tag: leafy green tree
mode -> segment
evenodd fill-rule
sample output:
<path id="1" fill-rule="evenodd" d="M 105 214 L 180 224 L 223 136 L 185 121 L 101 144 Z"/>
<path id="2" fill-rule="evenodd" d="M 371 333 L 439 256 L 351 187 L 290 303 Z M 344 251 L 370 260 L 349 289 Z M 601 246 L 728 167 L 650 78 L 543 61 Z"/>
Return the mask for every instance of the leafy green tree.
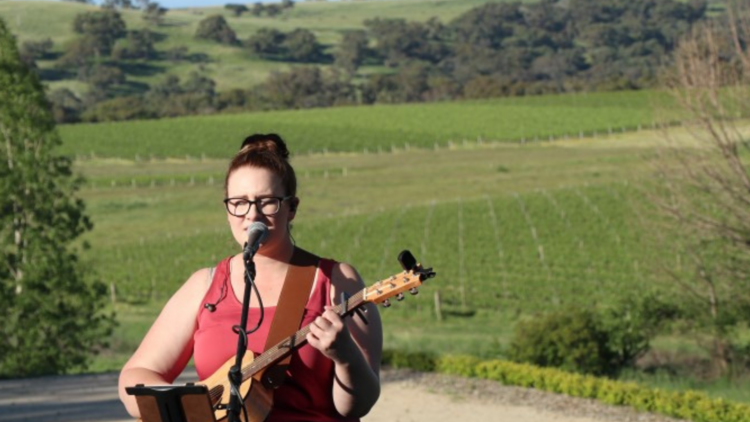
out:
<path id="1" fill-rule="evenodd" d="M 287 58 L 293 61 L 311 63 L 319 61 L 323 54 L 322 52 L 323 48 L 315 36 L 309 29 L 297 28 L 286 35 L 283 45 Z"/>
<path id="2" fill-rule="evenodd" d="M 335 64 L 343 69 L 352 75 L 362 64 L 368 53 L 368 45 L 369 41 L 366 32 L 362 30 L 351 30 L 345 32 L 336 52 L 334 54 Z"/>
<path id="3" fill-rule="evenodd" d="M 235 17 L 239 17 L 245 12 L 249 11 L 249 9 L 243 4 L 237 4 L 229 3 L 224 6 L 227 10 L 233 11 L 231 12 L 234 13 Z"/>
<path id="4" fill-rule="evenodd" d="M 250 51 L 254 54 L 263 57 L 270 57 L 279 56 L 284 53 L 284 42 L 286 38 L 286 34 L 274 28 L 261 28 L 256 33 L 249 37 L 245 44 Z"/>
<path id="5" fill-rule="evenodd" d="M 121 16 L 116 10 L 110 9 L 88 12 L 76 15 L 73 25 L 74 32 L 82 35 L 86 39 L 86 43 L 91 45 L 97 56 L 108 55 L 117 39 L 124 37 L 126 34 L 126 25 Z"/>
<path id="6" fill-rule="evenodd" d="M 39 41 L 26 41 L 21 45 L 20 52 L 21 61 L 32 67 L 36 60 L 45 58 L 53 47 L 53 42 L 50 37 Z"/>
<path id="7" fill-rule="evenodd" d="M 270 4 L 265 6 L 264 11 L 268 17 L 274 17 L 282 13 L 284 9 L 280 5 L 274 4 Z"/>
<path id="8" fill-rule="evenodd" d="M 219 15 L 213 15 L 204 19 L 200 22 L 194 38 L 211 40 L 225 44 L 235 44 L 237 41 L 235 32 L 230 27 L 223 16 Z"/>
<path id="9" fill-rule="evenodd" d="M 129 31 L 126 38 L 118 41 L 112 52 L 112 58 L 116 60 L 131 59 L 141 59 L 148 60 L 154 58 L 156 51 L 154 47 L 153 33 L 146 29 L 138 31 Z"/>
<path id="10" fill-rule="evenodd" d="M 4 22 L 0 20 L 0 108 L 0 232 L 0 339 L 0 377 L 15 377 L 64 372 L 77 368 L 85 368 L 90 357 L 98 348 L 104 346 L 113 326 L 113 315 L 105 315 L 106 287 L 85 271 L 71 243 L 92 226 L 82 201 L 74 196 L 82 181 L 72 175 L 72 164 L 69 158 L 56 154 L 55 149 L 61 142 L 38 76 L 21 63 L 15 41 Z"/>
<path id="11" fill-rule="evenodd" d="M 364 21 L 365 25 L 372 34 L 376 42 L 375 50 L 383 59 L 386 65 L 397 66 L 413 59 L 438 63 L 448 55 L 449 51 L 446 43 L 440 38 L 440 33 L 434 30 L 434 20 L 429 25 L 418 22 L 409 22 L 403 19 L 386 19 L 377 18 Z"/>
<path id="12" fill-rule="evenodd" d="M 255 2 L 257 3 L 254 3 L 252 8 L 250 12 L 253 16 L 258 17 L 262 16 L 265 10 L 265 6 L 261 3 L 259 2 Z"/>
<path id="13" fill-rule="evenodd" d="M 92 57 L 98 54 L 97 49 L 98 42 L 90 37 L 81 37 L 72 41 L 67 47 L 64 54 L 56 61 L 55 66 L 62 69 L 69 68 L 79 68 L 86 65 Z"/>
<path id="14" fill-rule="evenodd" d="M 294 1 L 292 0 L 282 0 L 280 3 L 282 8 L 285 9 L 290 9 L 294 7 Z"/>

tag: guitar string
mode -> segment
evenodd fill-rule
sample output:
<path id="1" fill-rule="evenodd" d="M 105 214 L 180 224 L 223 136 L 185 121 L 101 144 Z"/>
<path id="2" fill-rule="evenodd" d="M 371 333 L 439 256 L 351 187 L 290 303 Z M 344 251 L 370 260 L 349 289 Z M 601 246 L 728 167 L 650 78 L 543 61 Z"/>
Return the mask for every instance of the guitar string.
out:
<path id="1" fill-rule="evenodd" d="M 305 341 L 305 337 L 310 331 L 310 324 L 309 324 L 281 342 L 275 345 L 259 356 L 241 370 L 243 382 L 259 371 L 283 356 L 292 349 Z M 347 309 L 352 310 L 360 306 L 364 301 L 363 297 L 366 289 L 362 289 L 346 301 Z M 209 394 L 213 402 L 220 398 L 225 388 L 222 383 L 210 389 Z M 339 304 L 332 309 L 339 314 L 344 307 L 344 304 Z M 290 346 L 286 346 L 286 344 L 291 338 L 294 343 Z"/>

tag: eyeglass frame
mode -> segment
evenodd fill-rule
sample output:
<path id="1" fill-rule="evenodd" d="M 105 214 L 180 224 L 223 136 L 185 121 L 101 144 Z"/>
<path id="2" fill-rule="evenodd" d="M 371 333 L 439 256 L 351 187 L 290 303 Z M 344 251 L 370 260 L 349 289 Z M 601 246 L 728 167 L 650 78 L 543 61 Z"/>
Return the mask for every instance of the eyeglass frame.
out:
<path id="1" fill-rule="evenodd" d="M 226 209 L 229 214 L 236 217 L 245 217 L 250 211 L 253 205 L 255 205 L 256 211 L 260 214 L 264 216 L 272 216 L 278 214 L 281 208 L 281 204 L 285 201 L 294 198 L 293 194 L 285 197 L 273 197 L 275 196 L 257 198 L 254 200 L 250 200 L 246 198 L 238 197 L 234 197 L 226 198 L 223 200 Z M 247 212 L 241 215 L 234 214 L 233 212 L 229 210 L 229 200 L 245 200 L 248 204 L 248 208 Z M 268 199 L 274 199 L 279 201 L 278 206 L 276 211 L 270 214 L 263 212 L 259 206 L 259 201 L 266 200 Z"/>

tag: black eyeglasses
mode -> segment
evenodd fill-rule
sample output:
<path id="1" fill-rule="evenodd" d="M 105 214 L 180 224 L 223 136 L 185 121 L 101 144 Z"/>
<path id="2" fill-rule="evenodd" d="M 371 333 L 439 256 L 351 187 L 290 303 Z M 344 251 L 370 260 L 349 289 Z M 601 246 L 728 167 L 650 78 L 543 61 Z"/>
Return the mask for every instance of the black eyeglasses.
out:
<path id="1" fill-rule="evenodd" d="M 292 196 L 288 196 L 284 197 L 271 197 L 259 198 L 255 200 L 251 200 L 244 198 L 225 198 L 223 202 L 224 202 L 228 213 L 237 217 L 244 217 L 249 213 L 252 204 L 255 204 L 257 212 L 265 216 L 270 216 L 278 213 L 282 202 L 292 198 Z"/>

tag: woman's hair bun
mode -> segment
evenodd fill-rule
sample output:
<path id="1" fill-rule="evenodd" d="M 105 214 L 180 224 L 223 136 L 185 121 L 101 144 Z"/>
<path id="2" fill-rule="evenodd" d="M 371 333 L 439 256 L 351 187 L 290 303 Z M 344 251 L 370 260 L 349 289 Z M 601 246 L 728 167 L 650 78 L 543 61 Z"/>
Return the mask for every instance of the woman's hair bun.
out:
<path id="1" fill-rule="evenodd" d="M 281 157 L 285 160 L 289 158 L 289 152 L 285 143 L 279 135 L 275 134 L 252 134 L 243 140 L 240 150 L 242 152 L 248 152 L 252 150 L 254 152 L 263 152 L 265 151 L 273 153 Z"/>

